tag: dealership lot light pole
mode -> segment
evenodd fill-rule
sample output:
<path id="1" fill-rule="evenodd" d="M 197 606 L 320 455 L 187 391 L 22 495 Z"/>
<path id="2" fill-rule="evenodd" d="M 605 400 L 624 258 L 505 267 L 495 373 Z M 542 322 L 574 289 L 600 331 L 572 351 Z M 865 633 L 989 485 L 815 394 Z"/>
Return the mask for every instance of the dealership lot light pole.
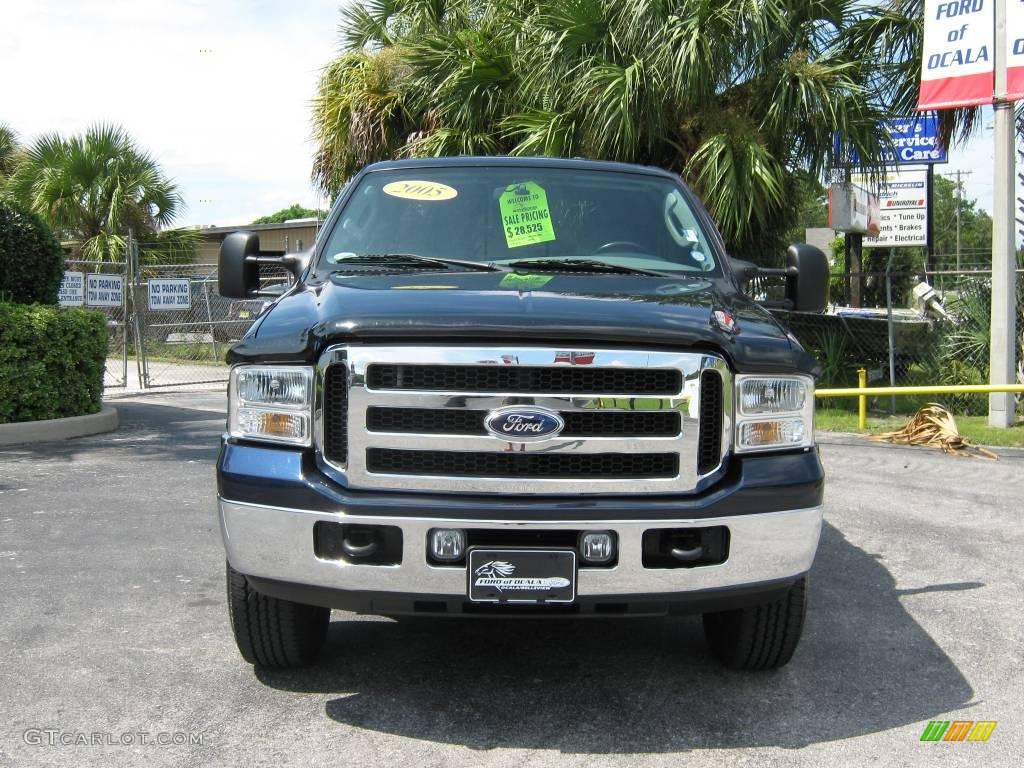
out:
<path id="1" fill-rule="evenodd" d="M 995 3 L 995 34 L 994 165 L 993 230 L 990 359 L 990 384 L 1009 384 L 1014 380 L 1016 340 L 1015 317 L 1016 312 L 1014 228 L 1014 186 L 1015 168 L 1013 103 L 1008 98 L 1006 70 L 1007 44 L 1006 0 Z M 989 425 L 1006 429 L 1015 421 L 1015 401 L 1013 393 L 994 393 L 989 396 Z"/>

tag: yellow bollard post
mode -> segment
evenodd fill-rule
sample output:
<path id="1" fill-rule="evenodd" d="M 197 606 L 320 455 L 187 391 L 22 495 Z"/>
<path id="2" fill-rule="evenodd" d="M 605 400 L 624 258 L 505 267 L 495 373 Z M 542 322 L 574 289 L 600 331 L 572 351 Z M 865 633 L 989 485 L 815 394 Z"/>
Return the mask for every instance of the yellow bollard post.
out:
<path id="1" fill-rule="evenodd" d="M 859 429 L 863 431 L 866 427 L 867 401 L 866 396 L 862 395 L 858 397 L 859 403 Z M 867 370 L 861 367 L 858 371 L 858 387 L 862 389 L 866 388 L 868 383 L 867 378 Z"/>

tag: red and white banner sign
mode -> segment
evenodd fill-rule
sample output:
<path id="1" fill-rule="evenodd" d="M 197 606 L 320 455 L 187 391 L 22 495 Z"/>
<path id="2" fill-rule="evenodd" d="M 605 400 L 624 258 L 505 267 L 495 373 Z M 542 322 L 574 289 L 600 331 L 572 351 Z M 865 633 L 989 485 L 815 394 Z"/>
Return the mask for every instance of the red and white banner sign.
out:
<path id="1" fill-rule="evenodd" d="M 994 82 L 994 2 L 1006 2 L 1017 7 L 1021 0 L 926 0 L 921 87 L 918 110 L 939 109 L 992 103 Z M 1020 32 L 1020 26 L 1015 30 L 1011 23 L 1008 27 L 1011 38 Z"/>
<path id="2" fill-rule="evenodd" d="M 1007 0 L 1006 13 L 1007 47 L 1006 57 L 1007 67 L 1006 74 L 1008 98 L 1012 100 L 1024 99 L 1024 0 Z"/>

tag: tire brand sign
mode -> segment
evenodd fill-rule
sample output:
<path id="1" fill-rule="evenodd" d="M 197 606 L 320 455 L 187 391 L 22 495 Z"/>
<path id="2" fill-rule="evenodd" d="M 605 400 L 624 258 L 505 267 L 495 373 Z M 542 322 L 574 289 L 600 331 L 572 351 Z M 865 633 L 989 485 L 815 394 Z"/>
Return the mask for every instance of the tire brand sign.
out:
<path id="1" fill-rule="evenodd" d="M 886 175 L 876 191 L 879 202 L 879 230 L 876 236 L 864 236 L 863 247 L 891 247 L 924 246 L 927 242 L 928 197 L 927 192 L 927 170 L 901 170 Z M 865 176 L 853 175 L 854 183 L 869 186 L 869 179 Z"/>

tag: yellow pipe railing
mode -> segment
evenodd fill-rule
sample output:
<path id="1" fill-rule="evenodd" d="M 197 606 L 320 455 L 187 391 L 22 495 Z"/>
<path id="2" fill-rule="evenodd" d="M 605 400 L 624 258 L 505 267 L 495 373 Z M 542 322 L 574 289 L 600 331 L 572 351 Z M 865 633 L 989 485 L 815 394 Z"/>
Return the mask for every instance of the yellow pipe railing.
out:
<path id="1" fill-rule="evenodd" d="M 868 396 L 903 395 L 962 394 L 986 394 L 1000 392 L 1024 393 L 1024 384 L 992 385 L 951 385 L 867 387 L 867 372 L 863 368 L 858 370 L 859 387 L 855 388 L 834 388 L 817 389 L 814 394 L 818 397 L 857 397 L 859 401 L 859 429 L 866 429 L 866 401 Z"/>
<path id="2" fill-rule="evenodd" d="M 867 407 L 867 397 L 863 395 L 859 395 L 859 428 L 862 430 L 866 429 Z M 867 388 L 868 382 L 868 374 L 865 368 L 858 369 L 858 385 L 859 389 L 863 389 Z"/>

